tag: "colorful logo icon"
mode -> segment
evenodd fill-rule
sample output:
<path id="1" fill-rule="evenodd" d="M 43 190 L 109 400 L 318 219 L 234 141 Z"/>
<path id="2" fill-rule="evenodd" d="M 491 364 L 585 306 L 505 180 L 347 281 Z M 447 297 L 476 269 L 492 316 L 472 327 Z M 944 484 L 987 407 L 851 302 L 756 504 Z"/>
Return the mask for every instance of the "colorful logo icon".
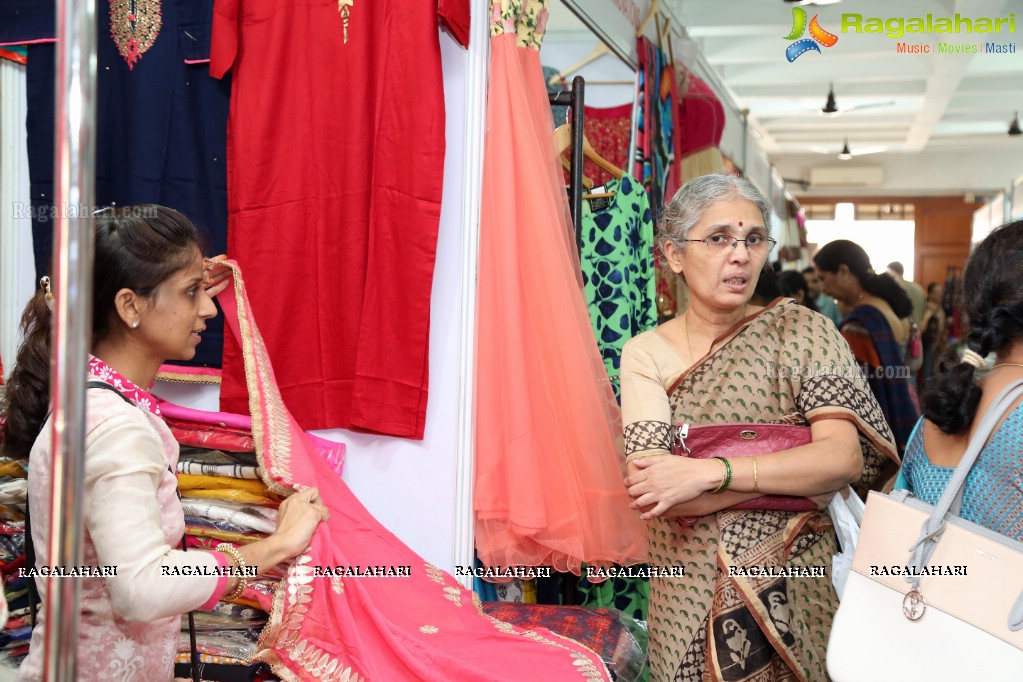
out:
<path id="1" fill-rule="evenodd" d="M 838 41 L 838 37 L 822 28 L 818 22 L 818 15 L 814 15 L 813 19 L 809 22 L 809 33 L 811 37 L 797 40 L 786 48 L 785 54 L 788 61 L 793 62 L 800 56 L 809 51 L 821 52 L 819 45 L 826 47 L 834 46 Z M 792 7 L 792 30 L 784 39 L 789 40 L 794 40 L 801 37 L 807 29 L 807 12 L 801 7 Z"/>

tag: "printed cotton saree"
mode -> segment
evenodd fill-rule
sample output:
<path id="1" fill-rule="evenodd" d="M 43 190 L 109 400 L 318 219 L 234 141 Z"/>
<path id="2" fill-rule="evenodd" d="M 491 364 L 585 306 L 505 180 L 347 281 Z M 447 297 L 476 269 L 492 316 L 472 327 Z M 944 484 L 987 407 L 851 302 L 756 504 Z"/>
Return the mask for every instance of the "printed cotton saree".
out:
<path id="1" fill-rule="evenodd" d="M 722 681 L 825 680 L 825 649 L 837 600 L 829 574 L 837 543 L 828 512 L 725 511 L 700 518 L 691 529 L 668 517 L 647 522 L 651 566 L 683 566 L 683 578 L 652 578 L 649 615 L 651 681 Z M 766 308 L 746 318 L 721 338 L 726 343 L 688 368 L 656 329 L 636 337 L 625 346 L 622 367 L 623 418 L 628 459 L 671 453 L 670 425 L 685 422 L 695 425 L 736 422 L 808 424 L 825 419 L 847 419 L 858 428 L 865 466 L 857 491 L 863 494 L 899 463 L 891 433 L 844 340 L 828 319 L 786 299 L 779 299 Z M 776 567 L 775 576 L 752 575 L 760 567 Z"/>

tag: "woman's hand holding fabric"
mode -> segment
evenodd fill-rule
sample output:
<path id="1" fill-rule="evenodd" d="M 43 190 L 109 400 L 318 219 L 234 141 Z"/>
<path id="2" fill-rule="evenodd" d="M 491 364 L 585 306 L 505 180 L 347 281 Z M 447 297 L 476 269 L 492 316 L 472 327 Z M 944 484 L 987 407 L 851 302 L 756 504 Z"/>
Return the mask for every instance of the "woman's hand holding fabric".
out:
<path id="1" fill-rule="evenodd" d="M 329 511 L 323 503 L 316 488 L 307 488 L 292 495 L 283 501 L 278 511 L 277 527 L 274 533 L 265 539 L 237 548 L 242 554 L 247 566 L 257 566 L 260 573 L 271 568 L 281 562 L 289 560 L 306 550 L 319 523 L 329 520 Z"/>
<path id="2" fill-rule="evenodd" d="M 205 260 L 203 271 L 203 285 L 206 289 L 207 294 L 212 298 L 216 296 L 227 288 L 230 282 L 231 270 L 220 263 L 228 258 L 224 253 Z"/>
<path id="3" fill-rule="evenodd" d="M 278 537 L 284 550 L 291 553 L 284 559 L 289 559 L 304 551 L 309 545 L 313 534 L 321 521 L 329 520 L 329 511 L 323 503 L 316 488 L 307 488 L 284 500 L 280 506 L 277 529 L 273 535 Z"/>
<path id="4" fill-rule="evenodd" d="M 668 456 L 653 456 L 634 459 L 631 463 L 637 470 L 625 480 L 629 495 L 632 499 L 631 508 L 644 510 L 640 518 L 648 520 L 662 515 L 674 506 L 694 500 L 703 493 L 714 488 L 720 482 L 721 468 L 717 461 Z"/>

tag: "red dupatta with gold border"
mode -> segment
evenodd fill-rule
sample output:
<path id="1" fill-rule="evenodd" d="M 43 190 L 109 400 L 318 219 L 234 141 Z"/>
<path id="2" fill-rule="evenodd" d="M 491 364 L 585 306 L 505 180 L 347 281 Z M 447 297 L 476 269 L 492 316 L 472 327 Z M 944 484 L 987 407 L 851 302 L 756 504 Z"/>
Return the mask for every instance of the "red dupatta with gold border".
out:
<path id="1" fill-rule="evenodd" d="M 294 560 L 276 592 L 270 619 L 260 638 L 256 660 L 266 661 L 283 680 L 329 680 L 338 682 L 420 680 L 483 682 L 523 679 L 523 664 L 528 663 L 530 677 L 548 682 L 611 679 L 598 655 L 578 643 L 545 630 L 523 631 L 483 614 L 476 594 L 462 588 L 452 576 L 425 561 L 377 521 L 321 457 L 283 404 L 268 356 L 245 293 L 242 272 L 234 261 L 224 262 L 233 271 L 233 284 L 218 298 L 230 327 L 241 343 L 256 451 L 265 482 L 272 491 L 285 496 L 305 487 L 317 486 L 332 518 L 315 532 L 309 548 Z M 409 574 L 404 577 L 352 577 L 320 576 L 338 567 L 393 567 Z"/>

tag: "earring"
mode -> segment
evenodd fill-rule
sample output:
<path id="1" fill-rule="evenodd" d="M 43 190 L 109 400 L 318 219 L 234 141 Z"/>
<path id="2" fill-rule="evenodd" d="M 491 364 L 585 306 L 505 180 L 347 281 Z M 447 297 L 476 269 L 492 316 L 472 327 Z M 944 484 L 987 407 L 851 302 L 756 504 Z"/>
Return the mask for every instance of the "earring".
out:
<path id="1" fill-rule="evenodd" d="M 139 322 L 138 320 L 134 320 L 131 325 L 133 329 L 137 329 L 139 326 Z"/>

